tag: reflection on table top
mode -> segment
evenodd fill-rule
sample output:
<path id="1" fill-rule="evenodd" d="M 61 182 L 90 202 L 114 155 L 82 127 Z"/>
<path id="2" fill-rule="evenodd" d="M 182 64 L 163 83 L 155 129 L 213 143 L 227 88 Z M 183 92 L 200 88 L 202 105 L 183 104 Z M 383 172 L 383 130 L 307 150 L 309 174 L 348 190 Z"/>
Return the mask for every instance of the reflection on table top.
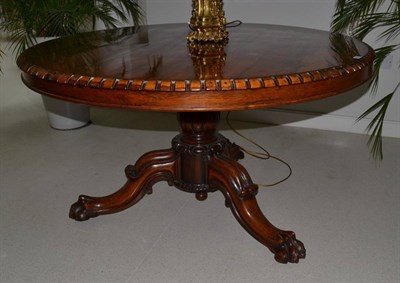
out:
<path id="1" fill-rule="evenodd" d="M 221 96 L 221 92 L 232 92 L 244 96 L 227 108 L 234 109 L 246 109 L 266 107 L 316 99 L 339 93 L 361 84 L 370 78 L 372 71 L 373 51 L 369 46 L 353 38 L 318 30 L 274 25 L 246 24 L 229 29 L 229 42 L 225 44 L 208 43 L 187 45 L 186 36 L 190 29 L 186 24 L 169 24 L 138 27 L 132 27 L 86 33 L 57 39 L 40 44 L 29 49 L 18 58 L 18 65 L 25 72 L 24 80 L 27 85 L 39 92 L 46 94 L 48 87 L 40 86 L 39 80 L 68 86 L 72 95 L 53 89 L 48 94 L 68 100 L 111 107 L 138 108 L 148 107 L 150 102 L 141 101 L 138 105 L 125 97 L 123 101 L 93 101 L 87 97 L 73 95 L 76 87 L 130 92 L 132 96 L 144 92 L 175 95 L 180 92 L 193 95 L 206 94 Z M 224 110 L 224 105 L 214 100 L 189 106 L 187 102 L 171 101 L 171 104 L 181 104 L 167 109 L 157 109 L 168 111 L 185 111 Z M 294 86 L 299 91 L 309 89 L 311 85 L 318 88 L 315 93 L 308 91 L 309 96 L 298 96 L 281 100 L 270 95 L 279 89 L 290 87 L 286 90 L 294 95 Z M 247 95 L 244 91 L 251 91 L 252 95 Z M 203 101 L 209 98 L 203 95 Z"/>

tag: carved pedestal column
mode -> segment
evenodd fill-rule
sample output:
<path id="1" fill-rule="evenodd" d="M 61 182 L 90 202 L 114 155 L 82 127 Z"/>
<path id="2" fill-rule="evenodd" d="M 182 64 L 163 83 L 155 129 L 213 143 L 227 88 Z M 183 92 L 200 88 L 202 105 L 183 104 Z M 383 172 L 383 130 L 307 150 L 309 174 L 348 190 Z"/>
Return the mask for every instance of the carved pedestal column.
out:
<path id="1" fill-rule="evenodd" d="M 178 113 L 178 119 L 181 126 L 181 134 L 175 137 L 172 142 L 172 148 L 179 153 L 179 168 L 176 175 L 176 179 L 174 183 L 175 187 L 187 192 L 195 193 L 198 200 L 205 200 L 207 197 L 207 193 L 218 189 L 209 185 L 210 163 L 212 156 L 222 154 L 234 160 L 242 159 L 244 155 L 236 145 L 231 143 L 224 137 L 217 132 L 217 128 L 220 118 L 220 112 L 201 112 L 199 113 Z"/>

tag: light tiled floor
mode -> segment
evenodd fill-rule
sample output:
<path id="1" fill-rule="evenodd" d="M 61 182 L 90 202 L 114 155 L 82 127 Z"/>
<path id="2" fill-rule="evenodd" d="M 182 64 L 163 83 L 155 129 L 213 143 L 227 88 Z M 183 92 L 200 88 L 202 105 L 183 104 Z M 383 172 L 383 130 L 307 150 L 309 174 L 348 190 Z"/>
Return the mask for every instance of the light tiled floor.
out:
<path id="1" fill-rule="evenodd" d="M 365 144 L 366 138 L 360 135 L 287 127 L 234 122 L 237 128 L 266 147 L 272 153 L 288 161 L 293 168 L 293 176 L 287 181 L 273 188 L 261 188 L 257 198 L 260 206 L 269 219 L 280 228 L 294 230 L 307 249 L 307 257 L 298 264 L 281 265 L 275 262 L 271 253 L 244 231 L 224 204 L 223 196 L 219 193 L 210 194 L 206 201 L 198 202 L 193 195 L 181 192 L 163 183 L 156 184 L 153 195 L 146 197 L 132 208 L 117 214 L 99 217 L 85 222 L 76 222 L 68 218 L 68 210 L 79 194 L 102 195 L 113 192 L 125 182 L 123 168 L 149 150 L 168 147 L 177 130 L 174 114 L 132 112 L 92 108 L 93 125 L 76 131 L 55 131 L 48 127 L 39 96 L 22 87 L 15 69 L 15 75 L 8 73 L 0 78 L 1 105 L 0 134 L 0 240 L 0 282 L 262 282 L 399 282 L 400 240 L 400 139 L 385 139 L 385 159 L 381 164 L 371 161 Z M 247 156 L 243 162 L 255 182 L 272 182 L 286 176 L 286 168 L 275 161 L 259 161 Z M 222 123 L 222 132 L 234 142 L 247 145 Z"/>

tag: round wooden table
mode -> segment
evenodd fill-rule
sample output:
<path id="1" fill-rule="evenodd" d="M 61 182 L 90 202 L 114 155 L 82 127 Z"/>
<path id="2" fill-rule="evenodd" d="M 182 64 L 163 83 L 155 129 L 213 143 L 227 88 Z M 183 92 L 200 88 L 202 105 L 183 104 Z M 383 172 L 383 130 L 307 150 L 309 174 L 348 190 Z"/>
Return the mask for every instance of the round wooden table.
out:
<path id="1" fill-rule="evenodd" d="M 258 190 L 246 170 L 238 161 L 245 156 L 239 147 L 218 133 L 217 128 L 221 111 L 256 109 L 305 102 L 339 94 L 367 82 L 372 77 L 373 50 L 367 45 L 353 38 L 318 30 L 273 25 L 245 24 L 229 29 L 229 43 L 186 43 L 186 36 L 190 30 L 186 24 L 166 24 L 91 32 L 49 41 L 30 48 L 19 57 L 17 63 L 23 72 L 22 80 L 28 87 L 41 94 L 68 101 L 97 106 L 138 110 L 177 112 L 182 132 L 173 139 L 171 149 L 157 150 L 144 154 L 135 164 L 126 166 L 127 182 L 121 189 L 110 195 L 102 197 L 79 196 L 78 201 L 71 206 L 70 218 L 81 221 L 101 215 L 118 212 L 135 204 L 147 193 L 151 193 L 153 185 L 160 181 L 167 181 L 169 185 L 185 191 L 195 193 L 197 200 L 205 200 L 209 192 L 219 190 L 225 195 L 226 203 L 238 221 L 250 234 L 273 252 L 277 261 L 282 263 L 296 262 L 305 257 L 305 248 L 293 232 L 280 230 L 271 224 L 259 209 L 255 196 Z"/>

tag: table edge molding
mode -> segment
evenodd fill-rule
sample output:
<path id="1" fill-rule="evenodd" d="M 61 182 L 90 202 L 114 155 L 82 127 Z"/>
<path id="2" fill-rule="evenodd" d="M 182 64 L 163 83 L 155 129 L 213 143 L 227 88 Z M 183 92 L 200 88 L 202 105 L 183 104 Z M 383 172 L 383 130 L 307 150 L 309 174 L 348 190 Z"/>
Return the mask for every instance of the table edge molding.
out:
<path id="1" fill-rule="evenodd" d="M 299 73 L 286 74 L 263 77 L 253 78 L 218 79 L 198 80 L 154 80 L 124 79 L 86 76 L 73 74 L 66 74 L 44 69 L 44 68 L 34 65 L 23 63 L 21 57 L 17 62 L 18 67 L 24 72 L 34 77 L 47 81 L 74 86 L 90 87 L 99 89 L 137 91 L 162 92 L 185 92 L 224 91 L 249 90 L 280 87 L 301 84 L 326 80 L 349 75 L 362 70 L 369 65 L 371 65 L 375 57 L 373 49 L 368 46 L 368 51 L 366 55 L 358 59 L 353 59 L 352 64 L 331 67 L 323 69 Z"/>

